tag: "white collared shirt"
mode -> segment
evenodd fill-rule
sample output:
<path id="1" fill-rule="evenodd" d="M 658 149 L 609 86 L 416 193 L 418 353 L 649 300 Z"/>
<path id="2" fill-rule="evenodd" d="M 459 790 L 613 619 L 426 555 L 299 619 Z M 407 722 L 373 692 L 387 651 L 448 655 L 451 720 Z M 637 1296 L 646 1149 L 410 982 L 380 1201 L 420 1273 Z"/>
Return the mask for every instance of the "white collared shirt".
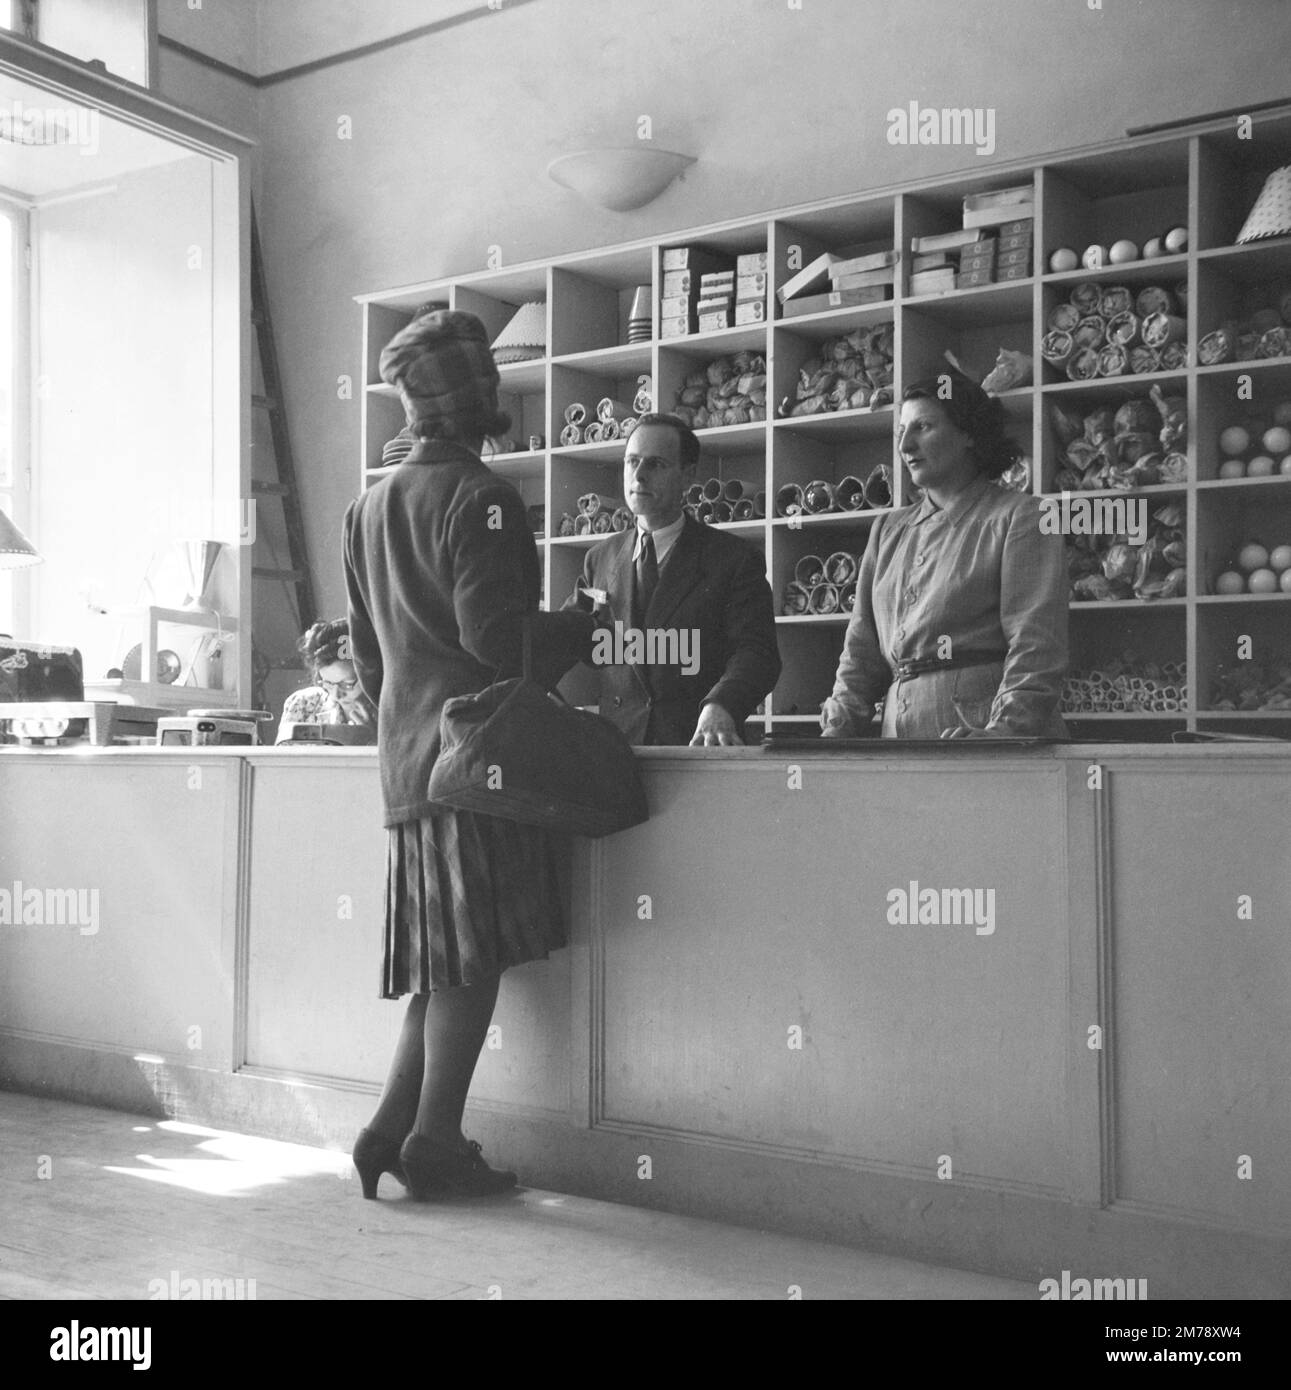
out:
<path id="1" fill-rule="evenodd" d="M 657 564 L 661 571 L 669 552 L 681 533 L 684 525 L 685 517 L 683 512 L 675 522 L 651 532 L 655 550 Z M 638 518 L 637 525 L 637 535 L 632 557 L 634 565 L 640 556 L 644 537 L 647 533 Z"/>

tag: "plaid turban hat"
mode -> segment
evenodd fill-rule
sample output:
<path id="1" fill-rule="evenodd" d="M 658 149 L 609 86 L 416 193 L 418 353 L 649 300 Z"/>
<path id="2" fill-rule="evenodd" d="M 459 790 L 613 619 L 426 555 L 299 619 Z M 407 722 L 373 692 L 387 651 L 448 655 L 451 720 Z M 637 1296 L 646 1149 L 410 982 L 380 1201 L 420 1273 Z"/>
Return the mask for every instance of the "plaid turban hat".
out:
<path id="1" fill-rule="evenodd" d="M 379 365 L 382 380 L 399 388 L 410 426 L 429 421 L 473 420 L 496 415 L 499 375 L 483 323 L 473 314 L 458 311 L 436 310 L 417 317 L 388 343 L 381 354 Z"/>

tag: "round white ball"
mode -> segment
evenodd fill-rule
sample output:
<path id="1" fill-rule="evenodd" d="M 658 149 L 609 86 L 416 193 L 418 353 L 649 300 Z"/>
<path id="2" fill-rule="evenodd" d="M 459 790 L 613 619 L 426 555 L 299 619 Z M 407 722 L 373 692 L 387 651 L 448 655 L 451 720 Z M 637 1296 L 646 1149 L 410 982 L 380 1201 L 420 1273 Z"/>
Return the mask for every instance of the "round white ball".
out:
<path id="1" fill-rule="evenodd" d="M 1215 586 L 1216 592 L 1221 595 L 1230 596 L 1246 592 L 1246 583 L 1245 576 L 1238 572 L 1230 570 L 1225 572 L 1218 576 Z"/>
<path id="2" fill-rule="evenodd" d="M 1127 239 L 1121 239 L 1112 244 L 1108 253 L 1110 261 L 1114 264 L 1120 264 L 1137 260 L 1139 256 L 1139 248 L 1134 242 Z"/>
<path id="3" fill-rule="evenodd" d="M 1238 456 L 1246 451 L 1250 445 L 1250 434 L 1244 427 L 1237 425 L 1226 427 L 1222 432 L 1218 440 L 1223 453 L 1230 457 Z"/>
<path id="4" fill-rule="evenodd" d="M 1277 593 L 1279 586 L 1279 579 L 1272 569 L 1265 567 L 1253 571 L 1248 577 L 1247 581 L 1249 592 L 1256 594 L 1268 594 Z"/>
<path id="5" fill-rule="evenodd" d="M 1291 429 L 1279 424 L 1267 429 L 1262 438 L 1262 446 L 1268 453 L 1276 455 L 1284 455 L 1291 450 Z"/>
<path id="6" fill-rule="evenodd" d="M 1223 461 L 1219 467 L 1218 476 L 1221 480 L 1231 480 L 1246 477 L 1246 467 L 1244 461 L 1239 458 L 1231 458 Z"/>
<path id="7" fill-rule="evenodd" d="M 1188 242 L 1188 234 L 1186 228 L 1177 226 L 1168 231 L 1163 239 L 1167 252 L 1173 254 L 1181 252 L 1186 249 Z"/>
<path id="8" fill-rule="evenodd" d="M 1269 567 L 1282 574 L 1291 568 L 1291 545 L 1284 544 L 1276 547 L 1270 552 Z"/>
<path id="9" fill-rule="evenodd" d="M 1269 477 L 1274 475 L 1277 466 L 1274 459 L 1267 455 L 1257 455 L 1248 461 L 1245 468 L 1246 476 L 1251 477 Z"/>
<path id="10" fill-rule="evenodd" d="M 1240 569 L 1248 574 L 1268 566 L 1269 554 L 1265 547 L 1257 543 L 1251 542 L 1242 547 L 1238 557 L 1238 564 Z"/>

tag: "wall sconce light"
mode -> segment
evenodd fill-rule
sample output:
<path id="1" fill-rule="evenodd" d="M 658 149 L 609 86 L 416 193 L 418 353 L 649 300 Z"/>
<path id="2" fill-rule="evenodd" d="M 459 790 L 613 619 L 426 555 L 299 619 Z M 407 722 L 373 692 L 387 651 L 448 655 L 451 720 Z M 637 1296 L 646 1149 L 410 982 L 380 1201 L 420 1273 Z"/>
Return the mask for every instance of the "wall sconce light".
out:
<path id="1" fill-rule="evenodd" d="M 656 148 L 647 144 L 587 150 L 559 157 L 549 164 L 547 174 L 554 182 L 575 192 L 598 206 L 615 211 L 628 211 L 644 206 L 659 196 L 686 167 L 696 162 L 696 157 Z"/>

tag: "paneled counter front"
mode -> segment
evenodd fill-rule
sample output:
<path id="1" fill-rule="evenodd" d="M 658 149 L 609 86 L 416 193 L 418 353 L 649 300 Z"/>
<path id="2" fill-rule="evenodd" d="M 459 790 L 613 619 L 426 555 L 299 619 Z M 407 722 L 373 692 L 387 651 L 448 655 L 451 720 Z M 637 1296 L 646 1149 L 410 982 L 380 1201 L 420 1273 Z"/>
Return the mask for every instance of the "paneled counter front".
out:
<path id="1" fill-rule="evenodd" d="M 1018 1277 L 1147 1279 L 1150 1298 L 1291 1295 L 1291 749 L 1274 745 L 993 747 L 981 744 L 934 750 L 783 754 L 754 749 L 642 751 L 653 819 L 630 832 L 572 846 L 570 949 L 508 973 L 473 1091 L 467 1130 L 530 1184 L 776 1229 Z M 385 838 L 373 750 L 3 750 L 0 763 L 0 1086 L 345 1149 L 369 1114 L 395 1039 L 403 1006 L 378 999 Z"/>

